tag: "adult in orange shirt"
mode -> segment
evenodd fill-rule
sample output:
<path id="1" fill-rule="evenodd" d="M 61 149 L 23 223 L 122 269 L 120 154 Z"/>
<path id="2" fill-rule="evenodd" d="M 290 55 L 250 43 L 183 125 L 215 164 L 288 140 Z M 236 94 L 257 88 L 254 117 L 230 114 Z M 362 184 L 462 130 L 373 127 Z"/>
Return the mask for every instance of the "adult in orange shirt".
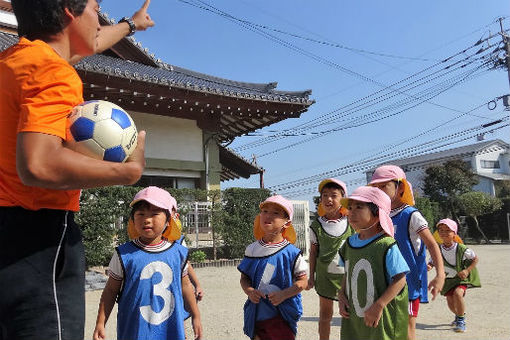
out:
<path id="1" fill-rule="evenodd" d="M 139 132 L 138 146 L 126 163 L 114 163 L 92 159 L 64 147 L 66 118 L 73 107 L 83 101 L 82 82 L 71 64 L 86 56 L 108 48 L 125 36 L 154 25 L 147 12 L 149 0 L 132 17 L 112 26 L 100 27 L 98 19 L 99 6 L 96 0 L 12 0 L 12 6 L 18 22 L 19 42 L 0 54 L 0 287 L 0 339 L 83 339 L 85 307 L 84 294 L 84 258 L 81 234 L 73 219 L 73 212 L 79 209 L 80 189 L 112 185 L 133 184 L 140 178 L 145 165 L 144 152 L 145 132 Z"/>

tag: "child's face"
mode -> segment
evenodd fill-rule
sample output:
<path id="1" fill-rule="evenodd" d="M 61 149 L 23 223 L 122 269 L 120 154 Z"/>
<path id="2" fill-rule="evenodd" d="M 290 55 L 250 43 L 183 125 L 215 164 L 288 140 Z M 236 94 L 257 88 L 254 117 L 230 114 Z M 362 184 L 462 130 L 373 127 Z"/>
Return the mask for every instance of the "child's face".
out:
<path id="1" fill-rule="evenodd" d="M 450 244 L 454 241 L 455 237 L 455 232 L 452 231 L 448 226 L 444 224 L 440 224 L 438 227 L 438 232 L 440 237 L 445 244 Z"/>
<path id="2" fill-rule="evenodd" d="M 289 220 L 286 213 L 284 209 L 278 205 L 273 203 L 267 203 L 263 205 L 260 211 L 260 226 L 265 235 L 269 234 L 274 235 L 278 233 L 283 231 L 282 227 L 286 226 L 286 224 Z"/>
<path id="3" fill-rule="evenodd" d="M 371 211 L 367 204 L 364 202 L 353 200 L 349 200 L 348 209 L 349 210 L 348 217 L 349 224 L 357 231 L 363 229 L 367 228 L 371 226 L 378 221 L 378 217 L 374 216 Z"/>
<path id="4" fill-rule="evenodd" d="M 390 197 L 392 204 L 395 203 L 400 203 L 404 187 L 401 183 L 400 186 L 397 181 L 391 180 L 390 181 L 372 184 L 371 186 L 376 187 L 383 191 Z"/>
<path id="5" fill-rule="evenodd" d="M 162 234 L 168 224 L 167 219 L 166 211 L 151 204 L 144 204 L 134 212 L 133 217 L 135 228 L 143 242 L 148 244 L 160 242 Z"/>
<path id="6" fill-rule="evenodd" d="M 340 200 L 343 196 L 342 191 L 336 188 L 324 188 L 321 193 L 321 197 L 320 197 L 323 208 L 324 207 L 326 214 L 330 214 L 335 213 L 340 210 L 341 204 Z"/>

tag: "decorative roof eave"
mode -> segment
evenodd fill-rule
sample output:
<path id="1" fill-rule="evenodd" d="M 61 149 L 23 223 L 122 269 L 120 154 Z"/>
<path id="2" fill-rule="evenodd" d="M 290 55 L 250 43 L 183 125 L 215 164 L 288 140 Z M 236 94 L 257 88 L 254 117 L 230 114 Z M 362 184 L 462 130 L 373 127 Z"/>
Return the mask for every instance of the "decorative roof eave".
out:
<path id="1" fill-rule="evenodd" d="M 116 103 L 127 110 L 196 120 L 200 127 L 205 130 L 218 132 L 218 138 L 220 142 L 230 141 L 234 138 L 288 118 L 298 118 L 308 107 L 307 105 L 278 102 L 274 103 L 244 99 L 236 99 L 172 87 L 148 83 L 141 80 L 127 80 L 122 78 L 78 70 L 84 84 L 84 96 L 86 100 L 97 99 L 107 100 Z"/>
<path id="2" fill-rule="evenodd" d="M 240 177 L 247 178 L 254 174 L 262 173 L 264 169 L 253 163 L 245 159 L 231 150 L 225 147 L 219 146 L 219 159 L 222 166 L 222 171 L 220 176 L 222 181 L 240 178 Z"/>
<path id="3" fill-rule="evenodd" d="M 261 92 L 258 87 L 248 87 L 249 83 L 245 83 L 230 81 L 220 84 L 214 81 L 217 77 L 199 78 L 194 74 L 185 74 L 184 76 L 175 73 L 175 69 L 163 70 L 145 65 L 138 65 L 135 63 L 124 61 L 125 64 L 120 64 L 106 56 L 97 55 L 85 58 L 74 66 L 79 71 L 91 72 L 125 79 L 142 81 L 146 83 L 183 89 L 201 93 L 211 94 L 226 97 L 244 99 L 267 102 L 299 103 L 309 106 L 315 102 L 307 97 L 311 94 L 311 90 L 297 92 L 286 92 L 282 91 L 274 92 Z M 197 80 L 203 83 L 201 85 L 192 82 Z"/>

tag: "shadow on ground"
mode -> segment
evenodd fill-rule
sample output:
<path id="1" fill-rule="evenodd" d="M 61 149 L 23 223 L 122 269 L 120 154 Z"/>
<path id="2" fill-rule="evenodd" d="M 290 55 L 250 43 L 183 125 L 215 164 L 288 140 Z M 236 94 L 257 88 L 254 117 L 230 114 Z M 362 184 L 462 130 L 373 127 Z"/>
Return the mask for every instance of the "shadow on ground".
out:
<path id="1" fill-rule="evenodd" d="M 319 317 L 310 317 L 304 316 L 300 318 L 300 322 L 314 322 L 318 323 L 319 319 Z M 339 317 L 333 317 L 333 319 L 331 325 L 334 326 L 341 326 L 341 318 Z"/>

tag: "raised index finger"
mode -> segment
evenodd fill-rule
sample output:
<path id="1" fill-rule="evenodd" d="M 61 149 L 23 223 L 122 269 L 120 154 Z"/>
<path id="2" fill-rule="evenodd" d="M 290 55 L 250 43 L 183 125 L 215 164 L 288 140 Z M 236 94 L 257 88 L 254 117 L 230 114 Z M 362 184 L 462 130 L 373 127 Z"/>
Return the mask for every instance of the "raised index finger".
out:
<path id="1" fill-rule="evenodd" d="M 143 10 L 147 10 L 148 7 L 150 3 L 150 0 L 145 0 L 145 1 L 142 7 Z"/>

